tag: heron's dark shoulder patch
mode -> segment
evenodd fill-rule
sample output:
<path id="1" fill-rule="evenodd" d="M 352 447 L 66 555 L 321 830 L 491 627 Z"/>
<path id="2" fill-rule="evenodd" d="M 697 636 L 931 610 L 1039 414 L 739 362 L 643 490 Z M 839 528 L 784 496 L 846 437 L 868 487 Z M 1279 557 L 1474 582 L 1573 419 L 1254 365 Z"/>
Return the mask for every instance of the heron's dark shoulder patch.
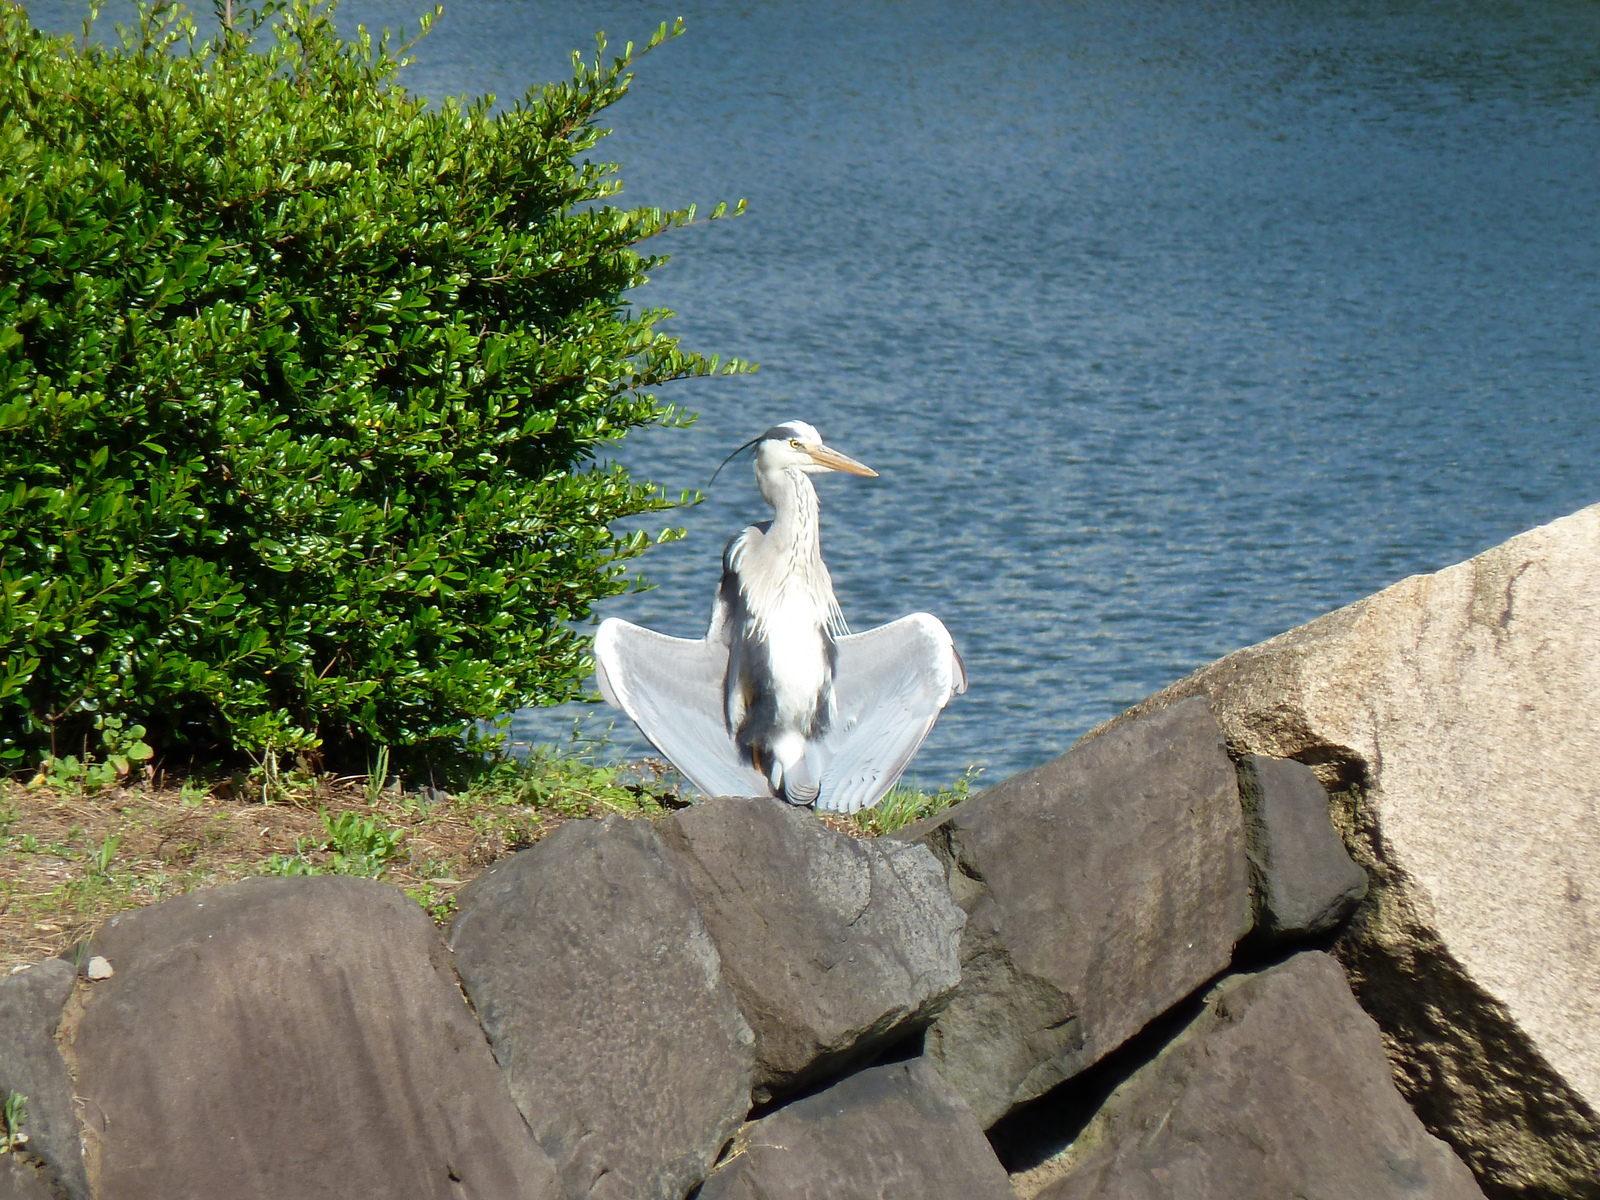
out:
<path id="1" fill-rule="evenodd" d="M 745 556 L 764 537 L 764 528 L 769 522 L 761 526 L 749 526 L 729 540 L 723 554 L 723 570 L 719 586 L 718 605 L 723 618 L 725 634 L 735 646 L 735 659 L 739 654 L 739 644 L 747 640 L 755 624 L 742 584 L 741 571 Z"/>

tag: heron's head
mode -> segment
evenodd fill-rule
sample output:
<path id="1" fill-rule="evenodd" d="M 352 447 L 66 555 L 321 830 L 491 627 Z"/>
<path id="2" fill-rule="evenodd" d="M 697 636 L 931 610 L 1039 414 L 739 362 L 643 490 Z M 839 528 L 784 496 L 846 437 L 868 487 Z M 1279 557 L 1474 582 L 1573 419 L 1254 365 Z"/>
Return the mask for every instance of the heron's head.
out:
<path id="1" fill-rule="evenodd" d="M 862 463 L 824 444 L 818 431 L 810 424 L 800 421 L 788 421 L 770 428 L 758 440 L 756 454 L 756 469 L 758 474 L 796 468 L 807 474 L 842 472 L 873 478 L 878 473 Z"/>

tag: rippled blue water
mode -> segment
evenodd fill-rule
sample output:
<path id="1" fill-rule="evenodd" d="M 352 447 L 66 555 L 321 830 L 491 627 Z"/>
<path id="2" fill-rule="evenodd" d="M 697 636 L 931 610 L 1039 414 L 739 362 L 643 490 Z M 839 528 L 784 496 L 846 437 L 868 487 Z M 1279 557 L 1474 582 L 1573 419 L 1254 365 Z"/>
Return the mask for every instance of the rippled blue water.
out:
<path id="1" fill-rule="evenodd" d="M 606 144 L 635 201 L 673 205 L 749 197 L 749 216 L 669 238 L 673 258 L 641 297 L 680 313 L 672 327 L 689 345 L 760 360 L 760 374 L 671 392 L 703 417 L 695 429 L 630 439 L 625 461 L 672 490 L 702 486 L 723 454 L 776 420 L 800 415 L 883 478 L 823 480 L 825 550 L 847 615 L 858 629 L 922 608 L 945 619 L 967 659 L 973 688 L 948 711 L 913 770 L 930 783 L 980 763 L 991 780 L 1059 753 L 1091 725 L 1200 664 L 1416 573 L 1461 560 L 1519 531 L 1600 499 L 1600 219 L 1600 7 L 1594 4 L 1061 0 L 713 1 L 685 6 L 689 35 L 649 56 Z M 424 94 L 498 92 L 504 99 L 556 74 L 597 29 L 640 40 L 672 10 L 627 1 L 455 0 L 409 76 Z M 616 601 L 607 610 L 680 635 L 703 626 L 723 540 L 764 511 L 746 470 L 726 471 L 703 505 L 681 514 L 689 539 L 648 556 L 657 591 Z M 397 23 L 421 3 L 346 4 L 347 19 Z M 562 715 L 520 718 L 524 737 L 560 730 Z M 41 24 L 62 24 L 63 4 L 33 4 Z"/>

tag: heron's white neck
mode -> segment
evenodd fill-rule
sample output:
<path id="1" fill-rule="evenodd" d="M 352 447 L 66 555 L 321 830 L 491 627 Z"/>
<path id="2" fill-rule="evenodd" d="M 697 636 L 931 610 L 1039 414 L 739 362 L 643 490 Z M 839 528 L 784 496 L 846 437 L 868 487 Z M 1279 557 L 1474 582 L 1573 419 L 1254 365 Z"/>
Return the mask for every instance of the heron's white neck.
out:
<path id="1" fill-rule="evenodd" d="M 820 506 L 817 494 L 807 475 L 796 467 L 758 473 L 758 482 L 763 498 L 774 508 L 775 518 L 767 534 L 768 543 L 791 561 L 820 561 Z"/>

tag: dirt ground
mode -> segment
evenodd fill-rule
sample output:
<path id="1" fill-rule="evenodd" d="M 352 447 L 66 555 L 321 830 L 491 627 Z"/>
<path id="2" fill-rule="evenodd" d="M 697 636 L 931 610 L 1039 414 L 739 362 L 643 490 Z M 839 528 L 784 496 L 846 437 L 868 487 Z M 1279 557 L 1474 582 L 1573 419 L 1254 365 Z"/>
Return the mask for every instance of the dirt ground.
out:
<path id="1" fill-rule="evenodd" d="M 515 797 L 382 796 L 371 802 L 360 784 L 321 781 L 269 802 L 225 798 L 227 787 L 206 790 L 149 784 L 113 788 L 89 794 L 12 782 L 0 785 L 0 973 L 70 950 L 114 913 L 253 875 L 329 872 L 372 875 L 404 889 L 441 921 L 451 916 L 454 891 L 502 854 L 536 841 L 572 815 L 594 815 L 586 804 L 581 812 L 517 803 Z M 375 818 L 372 827 L 398 837 L 392 857 L 341 862 L 323 813 Z M 631 815 L 645 815 L 654 805 L 637 807 Z"/>

